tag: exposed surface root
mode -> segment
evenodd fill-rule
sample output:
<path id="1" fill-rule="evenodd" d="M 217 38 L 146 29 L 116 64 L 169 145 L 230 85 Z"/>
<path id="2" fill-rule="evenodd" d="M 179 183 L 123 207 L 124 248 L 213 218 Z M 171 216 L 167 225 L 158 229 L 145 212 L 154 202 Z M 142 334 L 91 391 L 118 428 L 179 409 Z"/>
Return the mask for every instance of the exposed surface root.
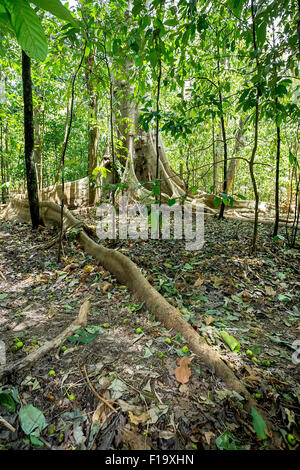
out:
<path id="1" fill-rule="evenodd" d="M 253 406 L 258 409 L 258 405 L 251 395 L 241 382 L 235 375 L 231 368 L 222 360 L 218 353 L 211 348 L 199 335 L 182 317 L 181 313 L 176 308 L 169 304 L 165 298 L 151 286 L 151 284 L 146 280 L 138 267 L 126 256 L 114 250 L 103 247 L 92 240 L 87 234 L 81 225 L 79 233 L 80 240 L 83 246 L 84 250 L 97 259 L 105 269 L 115 276 L 121 284 L 126 284 L 140 302 L 144 301 L 149 311 L 168 329 L 174 329 L 184 337 L 192 351 L 199 356 L 204 363 L 221 379 L 222 379 L 228 388 L 242 394 L 246 398 L 245 409 L 249 412 Z M 54 221 L 60 223 L 60 206 L 52 202 L 41 202 L 40 207 L 44 222 Z M 25 220 L 29 220 L 29 210 L 28 203 L 18 200 L 12 200 L 11 203 L 17 215 Z M 64 210 L 64 229 L 77 225 L 79 225 L 79 221 L 72 215 L 70 211 Z M 269 428 L 273 427 L 264 416 Z M 263 417 L 264 412 L 260 411 Z"/>

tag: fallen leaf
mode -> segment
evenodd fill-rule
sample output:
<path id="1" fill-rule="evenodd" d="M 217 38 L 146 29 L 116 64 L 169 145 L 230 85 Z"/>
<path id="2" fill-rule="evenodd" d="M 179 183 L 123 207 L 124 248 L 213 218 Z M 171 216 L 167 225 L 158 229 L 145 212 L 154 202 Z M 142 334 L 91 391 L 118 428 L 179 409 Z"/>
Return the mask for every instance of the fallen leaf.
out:
<path id="1" fill-rule="evenodd" d="M 90 273 L 94 270 L 94 266 L 88 265 L 87 264 L 84 268 L 84 273 Z"/>
<path id="2" fill-rule="evenodd" d="M 205 321 L 206 326 L 208 326 L 214 323 L 215 322 L 215 318 L 213 316 L 209 315 L 207 316 L 206 316 L 204 321 Z"/>
<path id="3" fill-rule="evenodd" d="M 52 318 L 56 315 L 57 311 L 57 310 L 53 305 L 51 306 L 50 307 L 47 314 L 47 318 L 51 319 Z"/>
<path id="4" fill-rule="evenodd" d="M 195 282 L 194 285 L 194 287 L 198 287 L 202 285 L 204 283 L 205 279 L 205 278 L 200 276 Z"/>
<path id="5" fill-rule="evenodd" d="M 269 286 L 265 286 L 265 291 L 267 296 L 274 297 L 276 295 L 276 291 L 271 287 Z"/>
<path id="6" fill-rule="evenodd" d="M 113 284 L 112 284 L 108 282 L 106 282 L 102 287 L 102 291 L 103 293 L 107 293 L 107 291 L 113 287 Z"/>
<path id="7" fill-rule="evenodd" d="M 149 439 L 126 428 L 123 428 L 122 433 L 122 438 L 125 443 L 129 446 L 131 450 L 151 450 L 151 446 L 149 444 Z"/>
<path id="8" fill-rule="evenodd" d="M 149 418 L 149 413 L 145 411 L 141 414 L 139 415 L 135 415 L 132 411 L 128 411 L 129 418 L 131 423 L 135 425 L 139 425 L 139 424 L 147 422 Z"/>
<path id="9" fill-rule="evenodd" d="M 210 275 L 210 279 L 214 282 L 214 286 L 218 287 L 219 286 L 225 282 L 225 280 L 226 279 L 222 278 L 212 275 L 211 277 Z"/>
<path id="10" fill-rule="evenodd" d="M 204 434 L 207 444 L 210 445 L 211 439 L 216 435 L 213 432 L 209 431 L 208 432 L 204 432 Z"/>
<path id="11" fill-rule="evenodd" d="M 189 367 L 191 360 L 187 357 L 182 357 L 179 362 L 179 367 L 176 368 L 174 372 L 177 381 L 183 384 L 187 383 L 188 382 L 191 375 L 191 371 Z"/>

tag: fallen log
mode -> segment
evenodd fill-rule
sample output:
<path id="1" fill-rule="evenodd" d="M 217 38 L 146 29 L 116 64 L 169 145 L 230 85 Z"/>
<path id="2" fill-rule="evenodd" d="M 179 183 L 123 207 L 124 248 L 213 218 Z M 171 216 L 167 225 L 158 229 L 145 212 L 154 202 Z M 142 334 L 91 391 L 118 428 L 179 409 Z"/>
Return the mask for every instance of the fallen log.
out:
<path id="1" fill-rule="evenodd" d="M 18 361 L 0 367 L 0 377 L 4 376 L 10 373 L 18 371 L 24 368 L 29 367 L 34 363 L 53 349 L 59 347 L 64 340 L 68 337 L 72 335 L 75 331 L 81 328 L 85 328 L 87 322 L 87 318 L 90 308 L 90 301 L 85 301 L 80 308 L 78 316 L 64 331 L 52 340 L 45 342 L 40 348 L 26 356 L 26 357 Z"/>

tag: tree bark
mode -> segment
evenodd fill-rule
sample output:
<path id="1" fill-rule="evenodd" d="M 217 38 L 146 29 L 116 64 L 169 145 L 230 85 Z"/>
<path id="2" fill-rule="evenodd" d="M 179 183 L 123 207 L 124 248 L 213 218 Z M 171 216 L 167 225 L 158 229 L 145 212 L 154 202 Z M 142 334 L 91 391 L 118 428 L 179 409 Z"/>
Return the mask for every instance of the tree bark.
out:
<path id="1" fill-rule="evenodd" d="M 223 192 L 226 193 L 227 191 L 227 160 L 228 156 L 227 149 L 227 139 L 226 135 L 225 122 L 223 113 L 222 96 L 222 95 L 219 89 L 219 96 L 221 108 L 221 125 L 223 142 L 224 154 L 223 178 Z M 225 205 L 222 199 L 221 208 L 220 206 L 219 220 L 223 218 L 224 216 Z"/>
<path id="2" fill-rule="evenodd" d="M 87 67 L 86 76 L 87 89 L 89 97 L 89 112 L 88 135 L 88 165 L 89 187 L 89 205 L 95 205 L 97 194 L 95 176 L 94 171 L 98 165 L 98 154 L 99 132 L 99 127 L 97 123 L 98 113 L 98 94 L 94 87 L 92 79 L 93 69 L 95 65 L 94 56 L 92 52 L 91 52 L 86 59 L 86 63 Z"/>
<path id="3" fill-rule="evenodd" d="M 255 206 L 254 223 L 251 253 L 255 254 L 256 250 L 256 246 L 258 227 L 258 213 L 259 199 L 259 195 L 256 182 L 254 170 L 254 162 L 257 149 L 258 141 L 258 132 L 259 110 L 259 90 L 257 89 L 256 97 L 255 114 L 254 144 L 252 151 L 250 160 L 249 165 L 249 169 L 254 192 L 255 198 Z M 252 38 L 254 51 L 257 52 L 256 34 L 255 21 L 254 4 L 254 0 L 251 0 L 251 6 L 252 28 Z M 259 63 L 258 56 L 256 56 L 256 65 L 257 73 L 259 70 Z"/>
<path id="4" fill-rule="evenodd" d="M 59 179 L 60 172 L 62 168 L 63 158 L 65 150 L 67 143 L 69 128 L 69 118 L 70 108 L 70 104 L 69 100 L 67 104 L 66 113 L 65 128 L 64 139 L 61 152 L 59 163 L 55 179 L 55 184 L 57 184 Z"/>
<path id="5" fill-rule="evenodd" d="M 276 142 L 277 146 L 276 159 L 276 166 L 275 187 L 275 220 L 273 233 L 273 237 L 274 237 L 278 234 L 279 220 L 280 216 L 279 201 L 279 186 L 280 164 L 280 150 L 281 140 L 280 127 L 276 125 L 276 133 L 277 137 Z M 276 98 L 277 103 L 278 102 L 278 98 Z"/>
<path id="6" fill-rule="evenodd" d="M 31 60 L 23 50 L 22 52 L 22 73 L 23 89 L 24 111 L 24 130 L 25 152 L 26 176 L 28 197 L 32 224 L 32 228 L 36 229 L 40 222 L 39 210 L 38 189 L 35 167 L 33 159 L 34 145 L 33 107 L 32 94 L 31 67 Z"/>
<path id="7" fill-rule="evenodd" d="M 233 187 L 235 176 L 237 171 L 240 164 L 240 160 L 236 159 L 231 159 L 228 167 L 227 178 L 227 190 L 228 194 L 230 193 Z M 239 126 L 237 132 L 235 136 L 235 144 L 233 152 L 233 155 L 237 155 L 239 153 L 240 149 L 243 144 L 243 128 L 244 124 L 242 116 L 239 121 Z"/>
<path id="8" fill-rule="evenodd" d="M 150 183 L 155 181 L 157 172 L 157 149 L 156 136 L 151 129 L 147 132 L 139 126 L 138 122 L 139 116 L 139 110 L 135 102 L 130 99 L 131 91 L 125 80 L 115 83 L 115 100 L 119 103 L 118 107 L 119 123 L 116 131 L 122 143 L 122 155 L 119 159 L 120 163 L 125 167 L 120 181 L 128 186 L 129 194 L 133 199 L 138 199 L 151 197 L 152 186 Z M 160 134 L 158 134 L 159 163 L 158 163 L 161 187 L 160 185 L 163 201 L 169 198 L 179 198 L 185 196 L 184 183 L 171 167 L 165 152 L 162 140 Z M 106 178 L 101 177 L 101 185 L 103 189 L 110 182 L 111 174 Z M 107 157 L 101 165 L 107 167 Z"/>
<path id="9" fill-rule="evenodd" d="M 42 144 L 41 129 L 39 121 L 39 116 L 41 109 L 39 108 L 35 108 L 33 112 L 34 114 L 34 142 L 35 140 L 34 149 L 34 153 L 33 158 L 36 168 L 38 183 L 39 190 L 43 189 L 42 188 Z"/>

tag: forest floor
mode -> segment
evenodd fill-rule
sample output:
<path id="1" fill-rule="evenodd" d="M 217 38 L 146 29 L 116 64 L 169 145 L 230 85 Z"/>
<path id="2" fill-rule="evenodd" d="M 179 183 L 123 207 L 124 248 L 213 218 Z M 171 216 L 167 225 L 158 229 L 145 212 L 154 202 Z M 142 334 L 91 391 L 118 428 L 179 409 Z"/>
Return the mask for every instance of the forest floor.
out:
<path id="1" fill-rule="evenodd" d="M 0 423 L 0 449 L 29 449 L 33 447 L 60 449 L 155 449 L 171 450 L 299 448 L 300 389 L 299 385 L 300 365 L 293 364 L 294 343 L 300 336 L 299 285 L 299 252 L 286 247 L 283 241 L 271 241 L 271 227 L 260 225 L 257 257 L 248 256 L 253 224 L 231 220 L 220 222 L 210 216 L 205 223 L 205 244 L 202 250 L 193 252 L 185 251 L 185 241 L 130 241 L 104 242 L 105 246 L 114 248 L 127 255 L 137 264 L 148 279 L 182 314 L 231 367 L 253 395 L 282 436 L 281 442 L 274 444 L 270 438 L 258 439 L 251 416 L 243 410 L 243 397 L 227 390 L 223 383 L 201 361 L 185 348 L 185 342 L 175 330 L 168 331 L 122 286 L 91 257 L 82 251 L 77 241 L 70 236 L 64 244 L 64 259 L 57 264 L 57 245 L 46 250 L 45 245 L 58 230 L 50 227 L 34 233 L 29 225 L 9 222 L 0 223 L 0 339 L 5 342 L 7 363 L 20 359 L 60 333 L 74 320 L 84 300 L 90 299 L 91 305 L 87 328 L 65 341 L 63 347 L 52 351 L 31 367 L 9 375 L 0 382 L 0 415 L 15 428 L 15 433 Z M 45 419 L 39 438 L 35 439 L 25 434 L 25 418 L 20 422 L 20 409 L 29 404 L 40 409 Z M 187 383 L 179 384 L 174 375 L 179 359 L 185 355 L 191 356 L 191 375 Z M 240 351 L 233 354 L 219 335 L 223 329 L 240 341 Z M 84 366 L 94 387 L 101 396 L 111 401 L 117 412 L 110 409 L 94 395 L 86 380 Z M 80 217 L 91 224 L 95 224 L 91 212 Z M 295 446 L 288 445 L 287 434 L 292 434 L 297 441 Z M 14 399 L 7 404 L 7 393 Z"/>

